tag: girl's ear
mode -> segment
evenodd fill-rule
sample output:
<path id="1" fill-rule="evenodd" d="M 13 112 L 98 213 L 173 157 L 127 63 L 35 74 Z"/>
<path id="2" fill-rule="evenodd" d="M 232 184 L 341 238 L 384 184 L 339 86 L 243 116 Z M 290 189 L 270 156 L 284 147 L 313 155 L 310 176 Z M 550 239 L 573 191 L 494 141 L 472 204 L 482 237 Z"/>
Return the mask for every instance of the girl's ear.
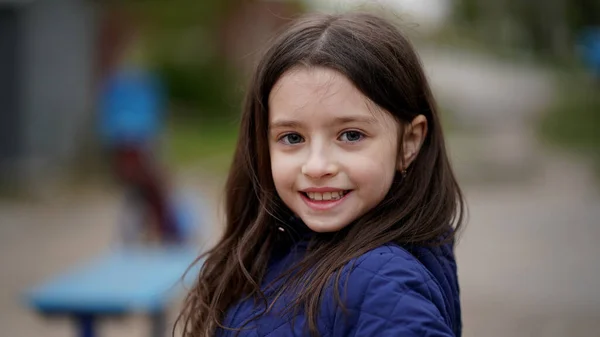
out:
<path id="1" fill-rule="evenodd" d="M 407 170 L 410 165 L 417 155 L 425 139 L 428 130 L 428 126 L 426 117 L 422 115 L 417 115 L 404 129 L 402 145 L 403 146 L 401 156 L 399 155 L 398 170 L 403 171 Z"/>

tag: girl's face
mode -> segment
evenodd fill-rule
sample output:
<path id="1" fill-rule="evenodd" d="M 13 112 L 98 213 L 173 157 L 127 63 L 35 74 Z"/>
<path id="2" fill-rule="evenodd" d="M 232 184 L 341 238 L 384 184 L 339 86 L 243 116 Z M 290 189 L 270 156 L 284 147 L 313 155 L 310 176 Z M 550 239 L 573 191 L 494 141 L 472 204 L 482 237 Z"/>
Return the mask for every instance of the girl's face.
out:
<path id="1" fill-rule="evenodd" d="M 278 194 L 283 201 L 308 227 L 317 232 L 332 232 L 340 230 L 373 208 L 381 201 L 390 189 L 395 173 L 399 168 L 398 144 L 399 126 L 393 117 L 370 102 L 345 76 L 331 69 L 320 67 L 297 67 L 284 74 L 272 89 L 269 99 L 269 137 L 271 164 L 274 183 Z"/>

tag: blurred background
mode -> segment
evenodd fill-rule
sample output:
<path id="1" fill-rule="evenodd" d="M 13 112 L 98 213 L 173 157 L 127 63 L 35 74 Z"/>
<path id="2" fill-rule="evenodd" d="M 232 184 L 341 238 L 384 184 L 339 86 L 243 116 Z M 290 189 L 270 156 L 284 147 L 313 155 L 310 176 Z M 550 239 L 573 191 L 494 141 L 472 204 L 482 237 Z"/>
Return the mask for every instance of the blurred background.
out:
<path id="1" fill-rule="evenodd" d="M 452 159 L 469 204 L 469 220 L 457 247 L 462 292 L 464 336 L 597 336 L 600 332 L 600 155 L 600 0 L 389 0 L 385 1 L 333 0 L 147 0 L 143 1 L 75 0 L 0 0 L 0 336 L 74 336 L 70 320 L 41 318 L 18 297 L 24 290 L 99 254 L 118 242 L 136 206 L 127 195 L 132 186 L 154 186 L 155 194 L 167 200 L 186 200 L 188 212 L 204 221 L 199 240 L 207 246 L 220 232 L 219 208 L 224 180 L 236 139 L 238 117 L 245 84 L 260 51 L 279 28 L 301 13 L 363 9 L 386 13 L 401 25 L 417 46 L 441 109 Z M 103 336 L 146 336 L 144 317 L 134 317 L 103 324 Z M 121 104 L 134 112 L 120 119 L 110 113 Z M 148 178 L 143 181 L 133 179 L 141 174 Z"/>

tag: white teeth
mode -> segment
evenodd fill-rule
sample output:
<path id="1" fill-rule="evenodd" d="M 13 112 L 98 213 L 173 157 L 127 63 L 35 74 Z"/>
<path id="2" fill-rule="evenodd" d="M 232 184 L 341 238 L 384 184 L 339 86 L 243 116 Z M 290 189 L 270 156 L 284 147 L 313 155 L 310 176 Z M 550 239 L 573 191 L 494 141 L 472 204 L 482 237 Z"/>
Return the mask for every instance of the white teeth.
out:
<path id="1" fill-rule="evenodd" d="M 325 200 L 325 201 L 332 200 L 337 200 L 341 198 L 345 195 L 345 191 L 336 191 L 332 192 L 326 192 L 322 193 L 318 192 L 308 192 L 306 193 L 310 200 L 322 201 Z"/>

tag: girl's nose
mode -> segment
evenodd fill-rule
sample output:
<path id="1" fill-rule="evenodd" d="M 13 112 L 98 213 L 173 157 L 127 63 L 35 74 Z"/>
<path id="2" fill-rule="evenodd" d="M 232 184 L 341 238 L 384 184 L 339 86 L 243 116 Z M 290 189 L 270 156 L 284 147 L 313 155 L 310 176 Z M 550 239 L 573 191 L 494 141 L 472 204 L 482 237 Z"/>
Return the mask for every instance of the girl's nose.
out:
<path id="1" fill-rule="evenodd" d="M 331 158 L 331 155 L 329 155 L 324 151 L 320 149 L 316 151 L 312 151 L 308 158 L 302 167 L 302 174 L 315 179 L 324 177 L 329 176 L 335 176 L 338 172 L 338 165 L 335 164 Z"/>

